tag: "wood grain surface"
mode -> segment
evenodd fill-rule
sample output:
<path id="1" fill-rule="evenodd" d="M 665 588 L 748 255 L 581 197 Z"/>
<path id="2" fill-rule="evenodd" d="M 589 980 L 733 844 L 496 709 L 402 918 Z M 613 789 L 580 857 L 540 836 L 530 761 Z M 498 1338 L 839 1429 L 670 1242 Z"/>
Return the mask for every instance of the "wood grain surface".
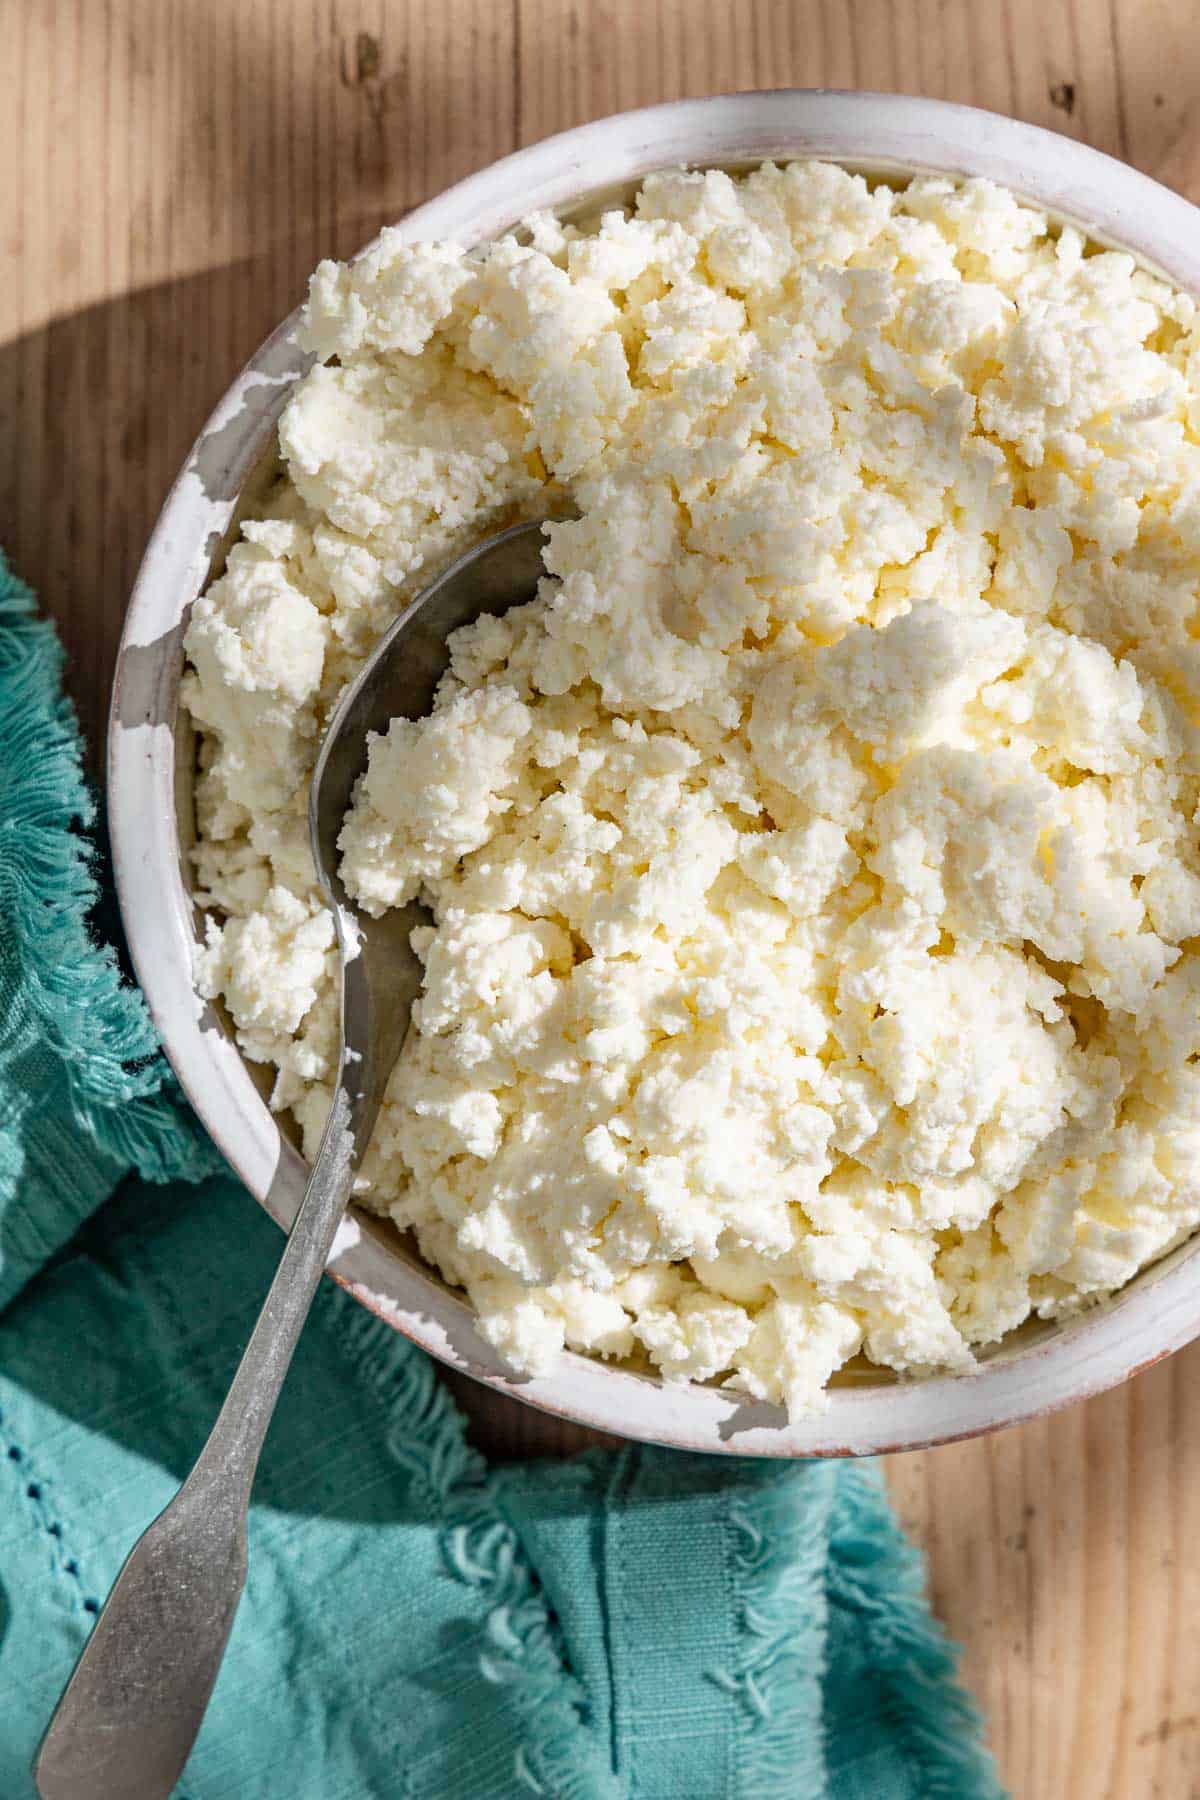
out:
<path id="1" fill-rule="evenodd" d="M 1200 78 L 1200 9 L 1186 0 L 488 0 L 0 0 L 0 540 L 63 628 L 72 690 L 92 746 L 99 742 L 120 618 L 148 529 L 190 441 L 234 371 L 296 299 L 319 256 L 344 253 L 452 180 L 521 144 L 611 110 L 708 91 L 792 84 L 895 89 L 981 104 L 1085 139 L 1200 195 L 1200 140 L 1184 130 Z M 929 1553 L 934 1605 L 966 1650 L 965 1674 L 984 1707 L 1003 1774 L 1019 1800 L 1146 1800 L 1200 1795 L 1200 1411 L 1186 1397 L 1200 1370 L 1197 1347 L 1096 1402 L 983 1441 L 890 1460 L 889 1477 L 904 1520 Z M 584 1435 L 461 1383 L 479 1441 L 497 1455 L 570 1451 Z"/>

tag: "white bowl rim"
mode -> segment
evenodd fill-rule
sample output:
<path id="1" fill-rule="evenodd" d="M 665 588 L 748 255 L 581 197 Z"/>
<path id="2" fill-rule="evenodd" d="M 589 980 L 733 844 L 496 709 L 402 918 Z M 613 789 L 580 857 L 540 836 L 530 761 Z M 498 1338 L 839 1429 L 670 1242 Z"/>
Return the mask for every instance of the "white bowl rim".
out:
<path id="1" fill-rule="evenodd" d="M 297 310 L 269 338 L 214 409 L 163 506 L 131 596 L 118 659 L 108 743 L 109 820 L 119 900 L 134 965 L 171 1063 L 200 1118 L 238 1176 L 283 1227 L 289 1226 L 304 1189 L 305 1166 L 270 1114 L 235 1047 L 196 995 L 192 975 L 195 912 L 185 884 L 177 816 L 174 726 L 186 614 L 206 578 L 212 548 L 228 528 L 237 496 L 306 360 L 294 343 Z M 1060 1324 L 1032 1343 L 1002 1349 L 966 1375 L 832 1389 L 825 1414 L 783 1423 L 778 1411 L 711 1387 L 679 1385 L 568 1352 L 551 1374 L 526 1380 L 513 1375 L 479 1335 L 467 1301 L 394 1253 L 351 1214 L 340 1232 L 329 1270 L 360 1302 L 447 1364 L 549 1412 L 602 1431 L 694 1450 L 767 1456 L 858 1455 L 948 1442 L 1023 1420 L 1104 1390 L 1200 1335 L 1200 1237 L 1143 1272 L 1110 1303 Z M 604 118 L 523 148 L 461 181 L 405 217 L 398 227 L 407 239 L 452 238 L 470 245 L 495 237 L 535 209 L 556 209 L 663 168 L 817 156 L 870 170 L 986 177 L 1134 254 L 1188 291 L 1200 296 L 1200 211 L 1144 175 L 1070 138 L 974 108 L 907 96 L 828 90 L 780 89 L 675 101 Z"/>

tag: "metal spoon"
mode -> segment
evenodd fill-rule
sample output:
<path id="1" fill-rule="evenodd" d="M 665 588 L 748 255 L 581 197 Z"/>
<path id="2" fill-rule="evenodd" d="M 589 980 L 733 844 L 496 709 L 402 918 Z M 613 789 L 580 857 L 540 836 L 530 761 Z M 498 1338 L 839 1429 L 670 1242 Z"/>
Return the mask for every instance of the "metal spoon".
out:
<path id="1" fill-rule="evenodd" d="M 322 888 L 335 916 L 341 963 L 342 1047 L 331 1112 L 305 1194 L 264 1305 L 215 1426 L 187 1481 L 131 1550 L 49 1724 L 33 1772 L 45 1800 L 166 1800 L 182 1771 L 209 1702 L 244 1583 L 247 1563 L 247 1508 L 261 1444 L 379 1111 L 385 1087 L 404 1041 L 422 970 L 408 937 L 430 915 L 416 901 L 374 920 L 355 912 L 338 877 L 337 840 L 355 781 L 365 765 L 367 733 L 385 730 L 393 716 L 424 716 L 448 662 L 446 639 L 458 627 L 532 598 L 541 573 L 542 521 L 512 527 L 465 555 L 419 596 L 391 626 L 332 714 L 313 776 L 308 807 L 312 849 Z"/>

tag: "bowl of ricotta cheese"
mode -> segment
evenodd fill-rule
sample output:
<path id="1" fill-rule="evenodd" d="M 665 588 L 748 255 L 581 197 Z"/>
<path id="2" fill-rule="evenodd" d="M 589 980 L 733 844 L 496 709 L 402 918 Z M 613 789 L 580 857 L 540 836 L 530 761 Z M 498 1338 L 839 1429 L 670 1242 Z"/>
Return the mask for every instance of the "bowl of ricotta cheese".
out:
<path id="1" fill-rule="evenodd" d="M 330 1271 L 365 1304 L 444 1360 L 541 1407 L 626 1436 L 737 1454 L 871 1453 L 988 1430 L 1107 1387 L 1200 1333 L 1200 317 L 1200 234 L 1192 207 L 1141 175 L 1073 141 L 974 110 L 906 97 L 783 91 L 682 102 L 600 121 L 515 154 L 420 208 L 346 264 L 329 263 L 214 412 L 163 509 L 129 608 L 113 700 L 108 787 L 119 896 L 138 974 L 182 1085 L 237 1174 L 286 1227 L 326 1117 L 338 1050 L 336 949 L 308 852 L 305 798 L 325 720 L 389 622 L 459 554 L 520 520 L 550 515 L 537 597 L 456 633 L 433 711 L 373 737 L 341 840 L 346 889 L 372 915 L 421 898 L 423 989 Z"/>

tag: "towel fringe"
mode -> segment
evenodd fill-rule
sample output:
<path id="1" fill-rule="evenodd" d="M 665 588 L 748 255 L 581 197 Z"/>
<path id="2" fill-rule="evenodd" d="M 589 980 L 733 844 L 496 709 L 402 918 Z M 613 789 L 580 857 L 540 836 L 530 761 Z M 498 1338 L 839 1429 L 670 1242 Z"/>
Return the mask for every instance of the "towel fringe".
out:
<path id="1" fill-rule="evenodd" d="M 891 1512 L 880 1475 L 869 1467 L 849 1466 L 842 1475 L 841 1503 L 836 1516 L 829 1567 L 829 1583 L 832 1600 L 858 1615 L 879 1681 L 891 1690 L 891 1713 L 921 1774 L 923 1800 L 1005 1800 L 1005 1793 L 983 1739 L 982 1719 L 973 1701 L 955 1680 L 959 1654 L 926 1606 L 924 1564 L 920 1553 L 904 1539 Z"/>
<path id="2" fill-rule="evenodd" d="M 162 1054 L 142 995 L 124 982 L 113 950 L 94 941 L 86 922 L 99 897 L 95 851 L 81 832 L 94 825 L 97 805 L 83 774 L 80 740 L 73 707 L 60 689 L 64 655 L 52 624 L 37 617 L 33 594 L 12 572 L 0 551 L 0 734 L 6 750 L 0 773 L 0 892 L 7 929 L 15 935 L 22 980 L 19 998 L 12 994 L 5 1009 L 9 1054 L 44 1043 L 61 1059 L 61 1070 L 79 1126 L 110 1155 L 134 1165 L 146 1178 L 198 1180 L 221 1167 L 219 1156 L 194 1121 Z M 164 1102 L 175 1112 L 168 1128 L 164 1128 Z"/>
<path id="3" fill-rule="evenodd" d="M 811 1504 L 798 1508 L 791 1483 L 767 1478 L 760 1486 L 742 1490 L 729 1504 L 727 1515 L 733 1535 L 731 1562 L 740 1595 L 740 1653 L 735 1668 L 710 1672 L 710 1680 L 741 1701 L 735 1716 L 737 1791 L 764 1800 L 795 1800 L 796 1795 L 818 1795 L 827 1792 L 818 1689 L 825 1669 L 812 1661 L 813 1632 L 798 1630 L 801 1621 L 810 1626 L 825 1610 L 826 1533 L 813 1528 Z M 826 1503 L 833 1503 L 835 1474 L 831 1464 L 823 1468 Z"/>

